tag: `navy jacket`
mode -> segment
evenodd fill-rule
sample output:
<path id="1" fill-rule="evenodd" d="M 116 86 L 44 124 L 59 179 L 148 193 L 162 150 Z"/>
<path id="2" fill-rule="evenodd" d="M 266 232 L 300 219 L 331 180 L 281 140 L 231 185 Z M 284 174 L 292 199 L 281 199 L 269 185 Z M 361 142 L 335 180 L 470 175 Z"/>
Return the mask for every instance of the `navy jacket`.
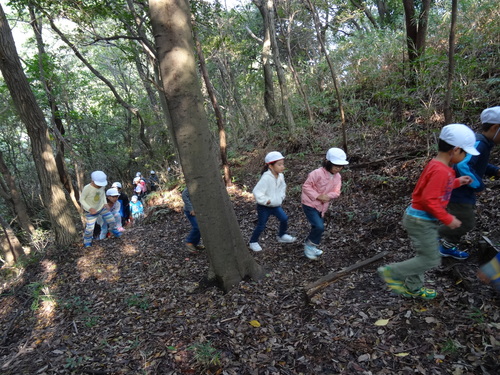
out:
<path id="1" fill-rule="evenodd" d="M 452 191 L 450 202 L 458 203 L 475 204 L 476 202 L 476 193 L 484 190 L 485 186 L 483 180 L 484 176 L 495 176 L 500 168 L 489 163 L 490 153 L 495 144 L 494 142 L 488 139 L 483 134 L 476 134 L 476 140 L 475 147 L 481 154 L 477 156 L 474 156 L 467 154 L 463 161 L 457 164 L 453 167 L 458 177 L 467 175 L 471 177 L 473 181 L 470 185 L 464 185 Z"/>

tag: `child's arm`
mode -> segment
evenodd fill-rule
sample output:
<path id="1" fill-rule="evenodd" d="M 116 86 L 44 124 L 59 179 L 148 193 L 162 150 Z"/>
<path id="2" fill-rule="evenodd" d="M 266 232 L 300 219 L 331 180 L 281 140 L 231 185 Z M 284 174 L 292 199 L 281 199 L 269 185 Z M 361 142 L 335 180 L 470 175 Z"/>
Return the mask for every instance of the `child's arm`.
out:
<path id="1" fill-rule="evenodd" d="M 252 192 L 254 196 L 257 203 L 266 206 L 272 203 L 271 202 L 269 195 L 267 193 L 268 186 L 268 182 L 266 176 L 262 175 Z"/>

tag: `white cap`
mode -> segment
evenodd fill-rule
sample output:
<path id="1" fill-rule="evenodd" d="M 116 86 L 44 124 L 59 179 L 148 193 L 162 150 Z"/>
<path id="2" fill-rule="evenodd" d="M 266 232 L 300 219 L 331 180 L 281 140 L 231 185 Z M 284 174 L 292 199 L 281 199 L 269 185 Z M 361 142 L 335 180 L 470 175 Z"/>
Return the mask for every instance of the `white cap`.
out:
<path id="1" fill-rule="evenodd" d="M 122 184 L 119 182 L 114 182 L 111 187 L 113 188 L 117 188 L 121 189 L 122 188 Z"/>
<path id="2" fill-rule="evenodd" d="M 475 156 L 480 154 L 474 146 L 476 141 L 474 133 L 470 128 L 465 125 L 461 124 L 452 124 L 444 126 L 441 132 L 439 138 L 449 144 L 453 146 L 462 148 L 465 152 L 471 155 Z"/>
<path id="3" fill-rule="evenodd" d="M 120 195 L 119 191 L 115 188 L 111 188 L 107 190 L 106 193 L 107 196 L 118 196 Z"/>
<path id="4" fill-rule="evenodd" d="M 495 106 L 497 107 L 491 107 L 484 110 L 483 111 L 480 116 L 481 121 L 484 125 L 485 123 L 492 124 L 500 124 L 500 106 Z"/>
<path id="5" fill-rule="evenodd" d="M 151 169 L 150 174 L 155 174 L 155 172 L 156 171 L 152 170 Z"/>
<path id="6" fill-rule="evenodd" d="M 350 163 L 345 159 L 347 158 L 346 154 L 342 149 L 338 148 L 331 148 L 327 151 L 326 155 L 326 159 L 335 165 L 346 165 Z"/>
<path id="7" fill-rule="evenodd" d="M 103 187 L 107 185 L 107 177 L 105 173 L 101 171 L 95 171 L 91 173 L 91 178 L 94 183 L 98 186 Z"/>
<path id="8" fill-rule="evenodd" d="M 138 196 L 137 195 L 133 195 L 131 198 L 132 202 L 137 202 L 138 200 Z"/>
<path id="9" fill-rule="evenodd" d="M 141 193 L 142 191 L 141 187 L 140 186 L 136 186 L 135 191 L 137 193 Z"/>
<path id="10" fill-rule="evenodd" d="M 136 177 L 133 179 L 133 183 L 137 183 L 140 182 L 141 178 L 140 180 L 140 177 Z"/>
<path id="11" fill-rule="evenodd" d="M 267 154 L 265 158 L 265 163 L 267 164 L 271 163 L 284 159 L 284 157 L 281 153 L 276 151 L 272 151 Z"/>
<path id="12" fill-rule="evenodd" d="M 136 177 L 141 177 L 142 176 L 141 172 L 137 172 L 136 175 Z"/>

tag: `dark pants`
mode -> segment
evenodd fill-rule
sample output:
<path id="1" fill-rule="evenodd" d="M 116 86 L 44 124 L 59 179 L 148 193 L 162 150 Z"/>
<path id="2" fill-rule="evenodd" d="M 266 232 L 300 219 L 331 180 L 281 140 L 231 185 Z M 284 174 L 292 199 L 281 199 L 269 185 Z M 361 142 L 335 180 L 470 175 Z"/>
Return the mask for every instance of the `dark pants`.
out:
<path id="1" fill-rule="evenodd" d="M 191 215 L 189 211 L 184 211 L 185 214 L 191 224 L 192 228 L 190 232 L 185 241 L 187 243 L 191 243 L 195 245 L 195 246 L 198 245 L 201 239 L 201 235 L 197 221 L 195 216 Z"/>
<path id="2" fill-rule="evenodd" d="M 280 237 L 287 233 L 288 225 L 288 217 L 284 211 L 281 206 L 275 207 L 269 207 L 257 204 L 257 208 L 258 220 L 256 228 L 255 228 L 249 243 L 258 242 L 260 234 L 265 230 L 268 219 L 272 215 L 276 216 L 280 223 L 278 235 Z"/>
<path id="3" fill-rule="evenodd" d="M 457 245 L 460 241 L 461 237 L 467 233 L 474 228 L 476 222 L 475 215 L 475 205 L 470 204 L 466 204 L 456 203 L 450 202 L 447 207 L 447 211 L 453 215 L 462 222 L 461 226 L 455 229 L 452 229 L 444 225 L 440 225 L 438 229 L 439 238 L 440 237 L 450 243 Z"/>
<path id="4" fill-rule="evenodd" d="M 321 241 L 322 235 L 324 231 L 324 221 L 322 217 L 320 212 L 314 208 L 303 204 L 302 206 L 305 214 L 308 220 L 311 225 L 311 230 L 306 240 L 308 240 L 314 244 L 319 245 Z"/>

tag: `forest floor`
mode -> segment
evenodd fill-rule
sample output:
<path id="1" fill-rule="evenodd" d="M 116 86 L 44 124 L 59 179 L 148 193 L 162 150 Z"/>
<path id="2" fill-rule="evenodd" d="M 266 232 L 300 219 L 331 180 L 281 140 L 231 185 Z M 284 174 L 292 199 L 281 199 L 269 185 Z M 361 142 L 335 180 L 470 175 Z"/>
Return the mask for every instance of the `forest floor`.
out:
<path id="1" fill-rule="evenodd" d="M 437 288 L 438 298 L 430 301 L 407 299 L 388 292 L 375 271 L 380 265 L 409 258 L 414 253 L 400 222 L 404 208 L 408 205 L 413 187 L 429 155 L 420 148 L 413 134 L 389 147 L 382 141 L 370 147 L 371 152 L 378 147 L 378 154 L 368 154 L 363 144 L 353 147 L 350 167 L 343 171 L 343 195 L 333 204 L 322 244 L 325 253 L 315 262 L 304 257 L 302 242 L 310 229 L 300 205 L 300 188 L 308 172 L 319 166 L 324 152 L 288 155 L 286 160 L 288 193 L 284 208 L 289 216 L 290 232 L 300 238 L 295 244 L 280 244 L 275 240 L 276 220 L 271 219 L 261 241 L 264 251 L 252 255 L 268 271 L 262 280 L 245 280 L 226 293 L 204 281 L 208 267 L 206 254 L 189 254 L 182 243 L 190 228 L 183 213 L 180 195 L 175 191 L 165 193 L 168 205 L 154 211 L 144 223 L 127 230 L 121 238 L 97 241 L 87 250 L 78 245 L 69 250 L 49 248 L 41 254 L 41 262 L 27 268 L 19 277 L 3 283 L 0 299 L 0 373 L 5 375 L 36 374 L 426 374 L 500 374 L 500 298 L 491 287 L 480 283 L 475 274 L 485 256 L 479 247 L 480 234 L 495 236 L 490 227 L 499 223 L 498 201 L 499 181 L 488 181 L 488 190 L 479 196 L 477 228 L 464 239 L 462 246 L 472 254 L 466 262 L 444 258 L 442 266 L 427 273 L 427 286 Z M 257 219 L 250 191 L 258 178 L 264 151 L 244 155 L 233 169 L 238 184 L 229 191 L 244 237 L 248 239 Z M 305 294 L 305 284 L 386 251 L 383 259 L 348 273 L 309 298 Z M 495 153 L 493 162 L 499 163 Z"/>

